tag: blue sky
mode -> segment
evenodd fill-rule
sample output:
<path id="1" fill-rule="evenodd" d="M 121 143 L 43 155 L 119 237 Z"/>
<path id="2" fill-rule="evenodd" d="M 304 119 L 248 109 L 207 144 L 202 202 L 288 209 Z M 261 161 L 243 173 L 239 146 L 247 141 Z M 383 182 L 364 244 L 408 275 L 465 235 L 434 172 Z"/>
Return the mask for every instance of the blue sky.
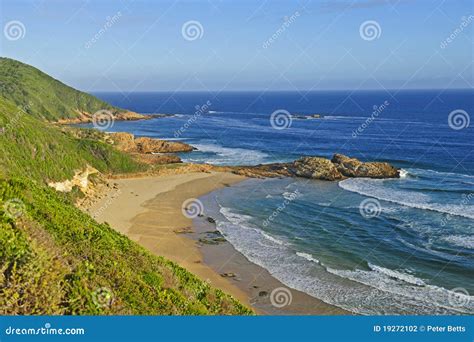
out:
<path id="1" fill-rule="evenodd" d="M 1 55 L 17 59 L 35 66 L 68 84 L 85 91 L 238 90 L 289 90 L 431 88 L 464 88 L 473 86 L 473 41 L 474 11 L 471 0 L 442 1 L 412 0 L 310 1 L 251 0 L 123 1 L 118 0 L 84 1 L 48 1 L 2 0 L 1 5 L 1 24 L 4 32 L 1 38 Z M 199 38 L 194 40 L 184 39 L 182 32 L 183 25 L 190 21 L 199 22 Z M 20 39 L 7 39 L 6 28 L 13 21 L 18 21 L 25 27 Z M 376 21 L 375 36 L 361 36 L 360 27 L 367 21 Z M 454 34 L 450 43 L 445 40 Z"/>

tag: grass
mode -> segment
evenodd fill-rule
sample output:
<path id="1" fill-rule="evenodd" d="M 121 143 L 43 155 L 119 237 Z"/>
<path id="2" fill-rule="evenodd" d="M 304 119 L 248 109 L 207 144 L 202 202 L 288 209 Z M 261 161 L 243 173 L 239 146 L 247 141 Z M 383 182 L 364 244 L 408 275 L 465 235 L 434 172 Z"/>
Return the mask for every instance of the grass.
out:
<path id="1" fill-rule="evenodd" d="M 79 116 L 79 112 L 95 113 L 100 110 L 121 110 L 93 96 L 70 87 L 31 66 L 9 58 L 0 58 L 0 96 L 9 100 L 17 106 L 22 108 L 31 116 L 49 121 L 56 121 L 60 119 L 75 118 Z"/>
<path id="2" fill-rule="evenodd" d="M 55 126 L 47 121 L 74 115 L 76 109 L 89 111 L 113 107 L 93 97 L 70 88 L 34 68 L 6 58 L 0 58 L 0 304 L 0 315 L 65 314 L 92 315 L 96 314 L 185 315 L 224 314 L 251 314 L 252 312 L 230 296 L 202 281 L 175 263 L 149 253 L 143 248 L 106 224 L 100 224 L 74 206 L 73 202 L 78 193 L 77 189 L 69 194 L 60 193 L 47 186 L 47 182 L 69 180 L 75 172 L 91 165 L 103 173 L 125 173 L 146 171 L 147 167 L 104 142 L 104 136 L 101 132 Z"/>
<path id="3" fill-rule="evenodd" d="M 25 179 L 0 180 L 0 314 L 138 314 L 152 315 L 157 314 L 176 315 L 233 314 L 250 314 L 250 311 L 230 296 L 202 281 L 181 267 L 163 258 L 152 255 L 137 244 L 112 229 L 106 224 L 99 224 L 69 203 L 68 199 L 47 188 Z"/>

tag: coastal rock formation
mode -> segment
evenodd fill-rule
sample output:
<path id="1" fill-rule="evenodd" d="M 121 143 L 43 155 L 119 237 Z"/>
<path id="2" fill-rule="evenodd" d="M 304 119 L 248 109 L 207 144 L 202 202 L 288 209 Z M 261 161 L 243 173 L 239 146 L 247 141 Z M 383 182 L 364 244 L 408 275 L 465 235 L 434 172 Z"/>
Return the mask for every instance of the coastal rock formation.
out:
<path id="1" fill-rule="evenodd" d="M 338 171 L 345 177 L 356 177 L 379 178 L 399 178 L 399 171 L 394 167 L 388 163 L 384 162 L 362 162 L 355 158 L 351 158 L 341 154 L 335 154 L 330 161 L 336 165 Z"/>
<path id="2" fill-rule="evenodd" d="M 164 140 L 143 137 L 139 138 L 135 138 L 133 134 L 120 132 L 118 133 L 112 133 L 108 134 L 113 145 L 118 149 L 125 152 L 140 153 L 144 154 L 155 153 L 169 153 L 188 152 L 193 150 L 193 146 L 179 142 L 171 142 Z"/>
<path id="3" fill-rule="evenodd" d="M 192 151 L 193 147 L 187 144 L 179 142 L 171 142 L 164 140 L 155 139 L 146 137 L 145 137 L 135 139 L 135 144 L 139 153 L 167 153 L 188 152 Z"/>
<path id="4" fill-rule="evenodd" d="M 89 176 L 93 174 L 98 173 L 98 170 L 88 165 L 84 170 L 77 171 L 71 180 L 66 180 L 62 182 L 52 182 L 48 183 L 49 186 L 60 192 L 71 192 L 76 185 L 83 193 L 87 193 L 89 189 Z"/>
<path id="5" fill-rule="evenodd" d="M 180 158 L 177 156 L 173 154 L 146 154 L 132 153 L 133 157 L 137 160 L 143 163 L 150 165 L 180 163 L 182 162 Z"/>
<path id="6" fill-rule="evenodd" d="M 329 180 L 339 180 L 344 178 L 342 174 L 338 170 L 334 164 L 329 160 L 325 158 L 315 157 L 304 157 L 297 160 L 291 164 L 289 168 L 290 172 L 296 176 L 301 177 L 314 179 Z"/>
<path id="7" fill-rule="evenodd" d="M 238 167 L 233 170 L 233 172 L 244 176 L 257 178 L 272 177 L 300 177 L 314 179 L 333 181 L 356 177 L 379 178 L 399 178 L 399 170 L 388 163 L 382 162 L 362 162 L 355 158 L 351 158 L 340 154 L 335 154 L 331 160 L 319 157 L 303 157 L 291 163 L 278 163 L 263 165 Z"/>

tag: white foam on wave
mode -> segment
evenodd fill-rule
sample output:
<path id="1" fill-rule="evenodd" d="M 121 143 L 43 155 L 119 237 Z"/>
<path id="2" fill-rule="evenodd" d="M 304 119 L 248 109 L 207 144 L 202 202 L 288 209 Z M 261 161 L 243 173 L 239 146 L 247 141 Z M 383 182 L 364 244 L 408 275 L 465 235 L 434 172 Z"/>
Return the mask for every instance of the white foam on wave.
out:
<path id="1" fill-rule="evenodd" d="M 435 211 L 451 215 L 459 216 L 474 219 L 474 206 L 472 205 L 440 203 L 432 202 L 432 198 L 428 195 L 418 193 L 411 191 L 398 190 L 393 188 L 389 188 L 384 185 L 384 181 L 364 178 L 353 178 L 340 181 L 338 184 L 342 189 L 360 194 L 366 196 L 393 203 L 399 204 L 405 206 L 419 209 Z"/>
<path id="2" fill-rule="evenodd" d="M 450 236 L 443 237 L 442 240 L 452 245 L 468 249 L 470 249 L 474 250 L 474 236 L 472 235 L 448 235 Z"/>
<path id="3" fill-rule="evenodd" d="M 296 252 L 296 256 L 297 255 L 309 261 L 311 261 L 319 264 L 321 262 L 318 259 L 314 258 L 311 254 L 300 252 Z"/>
<path id="4" fill-rule="evenodd" d="M 409 172 L 408 171 L 404 169 L 400 169 L 399 174 L 402 179 L 407 177 L 409 174 Z"/>
<path id="5" fill-rule="evenodd" d="M 193 146 L 197 148 L 198 151 L 206 153 L 212 153 L 213 156 L 204 160 L 207 163 L 219 165 L 250 165 L 263 163 L 268 156 L 266 153 L 256 150 L 224 147 L 216 144 L 193 144 Z M 183 161 L 188 162 L 204 161 L 193 157 L 193 152 L 182 156 Z"/>
<path id="6" fill-rule="evenodd" d="M 219 211 L 223 215 L 224 219 L 217 217 L 217 228 L 235 248 L 250 261 L 266 269 L 277 279 L 290 288 L 304 292 L 325 302 L 359 314 L 439 314 L 474 313 L 474 298 L 468 298 L 467 304 L 454 307 L 449 302 L 454 292 L 444 288 L 428 285 L 421 279 L 406 271 L 392 270 L 372 264 L 370 270 L 337 270 L 326 267 L 310 254 L 301 252 L 295 252 L 292 245 L 281 241 L 268 234 L 262 234 L 262 230 L 252 225 L 251 217 L 237 213 L 229 208 L 221 206 Z M 304 260 L 312 261 L 310 264 Z"/>

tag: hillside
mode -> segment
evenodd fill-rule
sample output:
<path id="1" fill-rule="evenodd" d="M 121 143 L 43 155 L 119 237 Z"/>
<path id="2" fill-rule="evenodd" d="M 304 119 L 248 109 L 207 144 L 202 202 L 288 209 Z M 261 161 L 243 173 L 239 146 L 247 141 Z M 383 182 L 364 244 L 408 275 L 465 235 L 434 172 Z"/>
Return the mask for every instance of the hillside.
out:
<path id="1" fill-rule="evenodd" d="M 13 75 L 9 89 L 23 89 L 15 94 L 16 101 L 0 97 L 0 314 L 247 314 L 252 313 L 231 297 L 210 286 L 179 266 L 163 258 L 152 255 L 136 243 L 112 229 L 106 224 L 99 224 L 73 205 L 77 192 L 67 194 L 58 192 L 47 186 L 47 182 L 68 179 L 77 171 L 90 165 L 104 173 L 124 173 L 145 170 L 147 166 L 133 160 L 131 156 L 115 149 L 98 138 L 101 134 L 84 131 L 80 134 L 74 134 L 74 129 L 54 125 L 43 120 L 38 111 L 26 110 L 21 104 L 28 103 L 30 94 L 43 112 L 47 109 L 48 118 L 61 118 L 60 108 L 71 108 L 71 103 L 82 103 L 70 98 L 64 105 L 59 102 L 63 93 L 74 94 L 75 90 L 67 89 L 57 81 L 58 90 L 54 87 L 50 89 L 50 96 L 37 92 L 38 84 L 30 88 L 23 83 L 21 87 L 16 84 Z"/>
<path id="2" fill-rule="evenodd" d="M 20 107 L 31 116 L 49 121 L 54 121 L 78 119 L 85 121 L 84 115 L 90 116 L 98 111 L 107 110 L 111 111 L 114 115 L 129 113 L 131 117 L 136 119 L 142 117 L 138 114 L 129 112 L 111 105 L 91 95 L 72 88 L 29 65 L 7 58 L 0 58 L 0 96 L 11 101 L 16 106 Z"/>

